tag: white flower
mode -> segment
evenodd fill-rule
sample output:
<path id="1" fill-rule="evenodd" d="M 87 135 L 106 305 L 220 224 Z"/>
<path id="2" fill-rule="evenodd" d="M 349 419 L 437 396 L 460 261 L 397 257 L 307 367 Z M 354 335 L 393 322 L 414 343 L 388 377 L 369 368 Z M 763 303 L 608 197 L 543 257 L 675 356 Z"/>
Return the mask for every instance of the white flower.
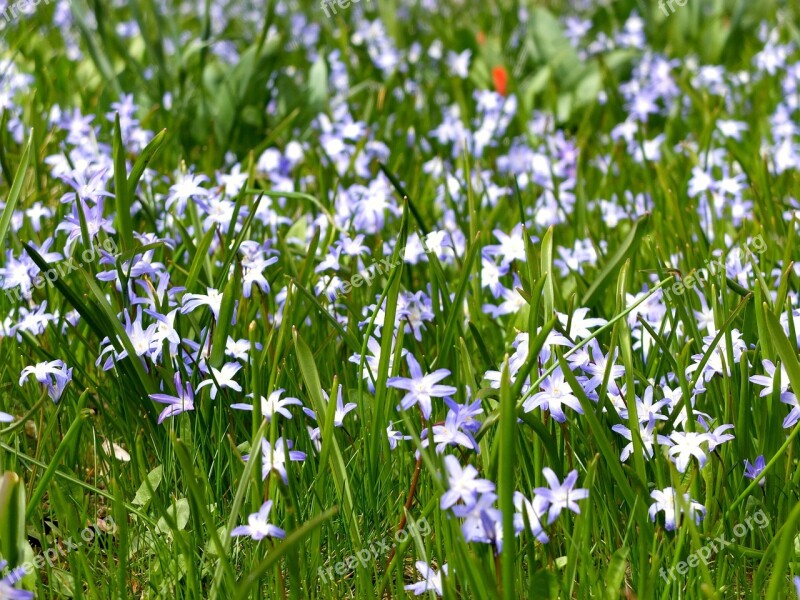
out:
<path id="1" fill-rule="evenodd" d="M 679 472 L 685 473 L 692 455 L 697 459 L 701 468 L 706 464 L 707 457 L 701 445 L 709 442 L 709 437 L 706 433 L 688 432 L 673 432 L 670 436 L 672 446 L 669 451 L 669 455 L 674 461 Z"/>
<path id="2" fill-rule="evenodd" d="M 273 500 L 268 500 L 262 506 L 259 511 L 248 516 L 248 524 L 235 527 L 231 532 L 231 537 L 242 536 L 248 536 L 255 540 L 260 540 L 266 537 L 271 537 L 284 538 L 285 534 L 284 530 L 272 524 L 268 521 L 273 504 Z"/>
<path id="3" fill-rule="evenodd" d="M 415 595 L 419 595 L 423 594 L 427 591 L 433 591 L 439 596 L 443 596 L 442 583 L 442 573 L 447 574 L 448 568 L 447 564 L 443 565 L 438 573 L 424 561 L 418 561 L 414 564 L 424 579 L 416 583 L 410 585 L 406 585 L 403 589 L 413 591 Z"/>
<path id="4" fill-rule="evenodd" d="M 240 363 L 226 363 L 220 371 L 214 367 L 210 367 L 214 379 L 207 379 L 197 385 L 196 390 L 206 386 L 211 386 L 211 391 L 210 395 L 212 399 L 215 399 L 219 389 L 224 387 L 232 389 L 241 393 L 242 389 L 241 386 L 233 380 L 234 375 L 241 369 Z"/>
<path id="5" fill-rule="evenodd" d="M 672 487 L 668 487 L 662 490 L 655 490 L 651 492 L 651 496 L 655 501 L 650 507 L 648 512 L 651 520 L 655 521 L 656 514 L 660 511 L 665 511 L 665 529 L 670 532 L 676 528 L 677 517 L 679 513 L 677 509 L 677 493 Z M 706 511 L 704 506 L 690 499 L 689 493 L 685 493 L 683 497 L 690 516 L 694 518 L 697 524 L 704 518 Z"/>

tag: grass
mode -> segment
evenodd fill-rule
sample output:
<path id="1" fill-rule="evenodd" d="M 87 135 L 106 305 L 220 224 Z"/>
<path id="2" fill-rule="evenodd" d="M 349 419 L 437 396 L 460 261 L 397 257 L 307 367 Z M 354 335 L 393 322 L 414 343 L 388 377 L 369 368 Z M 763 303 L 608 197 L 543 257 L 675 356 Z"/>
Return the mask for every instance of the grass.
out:
<path id="1" fill-rule="evenodd" d="M 693 1 L 666 17 L 655 2 L 624 0 L 579 10 L 562 1 L 528 9 L 531 21 L 521 25 L 518 3 L 441 3 L 433 11 L 408 2 L 362 3 L 327 19 L 316 4 L 231 2 L 123 4 L 74 1 L 39 5 L 3 30 L 0 86 L 11 94 L 0 119 L 0 231 L 6 267 L 26 256 L 44 273 L 54 262 L 46 252 L 65 252 L 66 232 L 56 229 L 75 207 L 58 199 L 72 189 L 52 172 L 56 166 L 85 171 L 87 155 L 107 168 L 105 214 L 114 230 L 96 232 L 87 204 L 77 203 L 73 256 L 111 238 L 120 252 L 112 262 L 78 261 L 78 269 L 32 291 L 31 299 L 0 293 L 0 408 L 15 418 L 0 431 L 0 554 L 17 566 L 59 546 L 18 584 L 42 598 L 405 598 L 419 577 L 414 561 L 449 567 L 442 586 L 444 598 L 793 598 L 798 561 L 798 425 L 781 426 L 790 409 L 777 391 L 764 397 L 749 377 L 764 374 L 764 358 L 784 367 L 790 390 L 800 390 L 796 317 L 798 306 L 796 166 L 781 170 L 773 116 L 779 103 L 794 107 L 796 94 L 781 88 L 798 59 L 797 9 L 781 2 Z M 480 401 L 479 453 L 461 446 L 422 446 L 424 421 L 418 409 L 396 410 L 403 395 L 389 379 L 409 374 L 404 349 L 418 360 L 424 373 L 447 368 L 456 403 Z M 685 431 L 702 432 L 701 412 L 733 427 L 733 438 L 681 473 L 662 445 L 648 459 L 641 435 L 633 434 L 631 458 L 619 460 L 628 441 L 611 428 L 619 424 L 638 432 L 637 402 L 649 384 L 662 400 L 666 377 L 685 399 L 702 384 L 695 405 L 682 400 L 656 424 L 660 435 L 673 433 L 681 408 L 689 415 Z M 495 484 L 501 516 L 490 543 L 466 542 L 459 519 L 439 504 L 448 488 L 443 456 L 450 453 Z M 546 466 L 562 481 L 573 469 L 590 496 L 545 528 L 550 542 L 541 544 L 529 529 L 515 536 L 515 494 L 546 486 Z M 182 350 L 172 358 L 168 341 L 140 357 L 124 321 L 142 297 L 155 297 L 151 309 L 163 314 L 210 287 L 222 293 L 216 317 L 206 306 L 175 317 Z M 516 313 L 494 317 L 484 305 L 500 303 L 481 282 L 484 252 L 521 223 L 523 251 L 501 282 L 519 298 Z M 386 257 L 398 266 L 330 301 L 318 268 L 339 236 L 361 234 L 371 256 L 341 259 L 339 277 L 345 281 Z M 505 87 L 518 104 L 501 125 L 489 128 L 486 148 L 437 138 L 444 113 L 454 106 L 465 129 L 477 131 L 488 119 L 474 92 Z M 217 222 L 196 202 L 167 206 L 170 187 L 186 173 L 207 174 L 216 190 L 237 163 L 244 180 Z M 650 85 L 658 75 L 651 53 L 670 57 L 670 90 L 627 143 L 611 133 L 631 115 L 630 81 Z M 706 508 L 701 523 L 683 517 L 674 532 L 648 514 L 652 491 L 672 486 Z M 712 273 L 681 294 L 673 286 L 758 235 L 765 245 L 739 277 Z M 584 414 L 567 407 L 563 424 L 550 411 L 523 407 L 559 367 Z M 619 378 L 604 369 L 596 400 L 568 364 L 595 342 L 625 370 Z M 271 290 L 244 295 L 243 249 L 268 241 L 278 260 L 264 271 Z M 57 404 L 33 378 L 19 385 L 23 368 L 58 358 L 74 371 Z M 317 423 L 290 405 L 291 419 L 229 409 L 280 389 L 315 412 Z M 726 195 L 690 194 L 694 167 L 704 169 L 714 155 L 716 179 L 739 175 L 743 189 Z M 262 479 L 260 445 L 290 439 L 307 457 Z M 175 373 L 196 389 L 194 410 L 156 422 L 162 408 L 150 394 L 175 394 Z M 412 293 L 423 291 L 433 313 L 418 337 L 402 326 L 387 334 Z M 268 499 L 274 502 L 269 521 L 285 530 L 286 539 L 230 537 Z M 388 203 L 377 225 L 352 219 L 341 200 L 364 192 Z M 764 48 L 761 23 L 789 48 L 784 65 L 772 75 L 753 61 Z M 459 241 L 450 257 L 420 247 L 418 262 L 398 258 L 429 232 L 445 230 Z M 94 117 L 95 132 L 76 145 L 56 122 L 74 109 Z M 241 392 L 223 386 L 212 400 L 202 362 L 216 369 L 236 361 Z M 318 575 L 387 539 L 396 547 L 323 580 Z M 320 113 L 334 124 L 363 123 L 339 155 Z M 158 295 L 159 277 L 131 272 L 131 259 L 144 257 L 180 291 Z M 721 536 L 731 542 L 668 582 L 661 572 L 673 572 Z M 110 105 L 132 93 L 142 141 Z M 277 148 L 285 159 L 299 147 L 303 158 L 279 176 L 263 152 Z M 573 324 L 581 307 L 608 323 L 576 338 Z M 569 42 L 565 16 L 588 18 L 592 27 L 576 44 Z M 744 478 L 743 462 L 764 455 L 766 485 Z M 448 52 L 471 51 L 468 74 L 460 78 L 448 65 Z M 521 147 L 538 154 L 526 170 L 509 167 L 507 157 Z M 511 372 L 517 334 L 528 333 L 529 358 Z M 334 400 L 339 386 L 355 407 L 338 427 Z M 380 359 L 365 380 L 364 359 L 371 336 L 381 346 Z M 724 92 L 715 91 L 698 65 L 720 65 Z M 744 122 L 740 139 L 720 135 L 720 119 Z M 596 258 L 563 266 L 578 241 Z M 394 47 L 404 51 L 419 42 L 419 60 L 400 58 L 392 69 Z M 390 424 L 409 438 L 391 450 L 385 433 Z M 236 359 L 225 352 L 228 339 L 250 341 Z M 130 356 L 103 370 L 109 346 Z M 434 397 L 432 423 L 444 422 L 448 407 Z M 643 47 L 624 39 L 637 36 L 632 10 L 642 18 Z M 26 211 L 39 204 L 52 211 L 38 223 Z M 723 371 L 706 380 L 703 366 L 718 361 Z M 568 335 L 574 348 L 551 344 L 555 334 Z M 767 524 L 734 530 L 758 514 Z M 732 346 L 740 333 L 745 348 L 737 361 Z M 700 311 L 715 325 L 709 343 Z M 660 156 L 652 158 L 651 141 L 661 134 Z M 95 277 L 114 268 L 119 275 L 110 282 Z M 200 357 L 185 339 L 209 349 Z M 37 327 L 32 310 L 49 314 Z M 612 391 L 629 411 L 622 417 Z M 308 426 L 320 428 L 316 446 Z M 485 375 L 500 372 L 495 387 Z"/>

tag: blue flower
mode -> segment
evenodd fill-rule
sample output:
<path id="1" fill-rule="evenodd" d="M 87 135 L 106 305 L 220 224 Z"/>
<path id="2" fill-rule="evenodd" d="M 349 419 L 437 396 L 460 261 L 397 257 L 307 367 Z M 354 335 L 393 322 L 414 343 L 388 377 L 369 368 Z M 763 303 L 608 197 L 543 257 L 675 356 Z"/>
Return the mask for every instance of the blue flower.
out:
<path id="1" fill-rule="evenodd" d="M 432 407 L 431 398 L 450 396 L 456 393 L 456 388 L 444 385 L 438 385 L 438 382 L 451 375 L 450 371 L 446 369 L 439 369 L 427 375 L 423 375 L 420 365 L 410 352 L 407 356 L 407 360 L 411 377 L 393 377 L 388 380 L 387 385 L 394 388 L 406 390 L 407 394 L 402 398 L 400 406 L 404 411 L 418 403 L 423 415 L 426 420 L 430 418 Z"/>
<path id="2" fill-rule="evenodd" d="M 478 471 L 474 466 L 468 465 L 462 468 L 456 456 L 449 455 L 444 458 L 445 466 L 448 473 L 448 491 L 443 494 L 440 500 L 440 506 L 443 510 L 451 507 L 460 500 L 467 505 L 473 505 L 478 494 L 494 491 L 495 487 L 491 481 L 478 478 Z"/>
<path id="3" fill-rule="evenodd" d="M 574 489 L 578 476 L 577 470 L 570 471 L 562 484 L 558 479 L 555 473 L 546 466 L 543 470 L 543 474 L 550 487 L 546 488 L 535 488 L 534 493 L 545 500 L 549 509 L 548 524 L 553 523 L 563 509 L 568 509 L 576 514 L 580 514 L 580 509 L 576 501 L 589 498 L 589 490 L 581 488 Z"/>
<path id="4" fill-rule="evenodd" d="M 744 476 L 749 479 L 756 480 L 764 470 L 766 465 L 764 455 L 759 455 L 756 459 L 754 464 L 751 464 L 746 458 L 744 461 L 745 471 Z M 765 485 L 765 478 L 761 477 L 758 483 L 761 487 Z"/>
<path id="5" fill-rule="evenodd" d="M 404 589 L 414 592 L 415 595 L 421 595 L 428 591 L 433 591 L 439 596 L 443 596 L 442 583 L 442 573 L 447 574 L 448 568 L 448 564 L 443 564 L 439 572 L 437 572 L 425 562 L 421 561 L 416 561 L 415 566 L 424 579 L 421 581 L 405 586 Z"/>
<path id="6" fill-rule="evenodd" d="M 30 600 L 35 597 L 33 592 L 24 590 L 17 589 L 13 587 L 25 574 L 25 569 L 20 567 L 11 570 L 11 572 L 0 580 L 0 600 Z M 6 569 L 8 564 L 8 560 L 0 560 L 0 571 Z"/>
<path id="7" fill-rule="evenodd" d="M 257 541 L 267 537 L 285 538 L 285 531 L 269 522 L 269 517 L 273 504 L 273 500 L 267 500 L 261 507 L 257 513 L 253 513 L 248 516 L 248 524 L 235 527 L 231 532 L 231 537 L 242 536 L 248 536 Z"/>
<path id="8" fill-rule="evenodd" d="M 160 413 L 158 420 L 160 425 L 165 419 L 185 412 L 194 410 L 194 392 L 190 384 L 183 385 L 179 373 L 175 373 L 174 380 L 177 396 L 168 395 L 163 393 L 151 394 L 150 399 L 169 405 Z"/>

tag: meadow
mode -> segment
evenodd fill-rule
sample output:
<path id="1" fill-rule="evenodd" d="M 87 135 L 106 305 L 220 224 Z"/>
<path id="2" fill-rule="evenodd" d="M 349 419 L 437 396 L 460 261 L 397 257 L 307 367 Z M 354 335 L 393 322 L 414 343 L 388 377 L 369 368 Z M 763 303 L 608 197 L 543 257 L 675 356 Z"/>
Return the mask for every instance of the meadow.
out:
<path id="1" fill-rule="evenodd" d="M 462 598 L 467 599 L 790 599 L 800 595 L 800 243 L 800 5 L 781 0 L 496 0 L 204 0 L 19 0 L 0 9 L 0 599 Z"/>

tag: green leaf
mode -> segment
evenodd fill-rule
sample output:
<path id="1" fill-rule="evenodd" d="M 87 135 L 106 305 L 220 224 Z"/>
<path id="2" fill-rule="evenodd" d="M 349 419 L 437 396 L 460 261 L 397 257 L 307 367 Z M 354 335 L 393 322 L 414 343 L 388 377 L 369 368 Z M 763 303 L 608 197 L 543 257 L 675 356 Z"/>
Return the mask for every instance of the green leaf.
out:
<path id="1" fill-rule="evenodd" d="M 327 429 L 324 417 L 327 413 L 327 405 L 321 393 L 322 388 L 313 355 L 305 342 L 294 328 L 293 334 L 298 363 L 300 367 L 301 374 L 306 385 L 306 391 L 311 398 L 315 411 L 318 416 L 321 433 L 322 446 L 320 454 L 319 469 L 320 474 L 326 473 L 328 455 L 332 455 L 333 467 L 332 471 L 339 496 L 342 502 L 350 532 L 355 549 L 359 550 L 361 546 L 361 539 L 354 513 L 354 503 L 350 484 L 345 464 L 337 441 L 335 437 L 335 428 Z M 331 396 L 331 402 L 336 403 L 335 397 Z"/>
<path id="2" fill-rule="evenodd" d="M 241 284 L 237 269 L 233 277 L 230 278 L 223 293 L 223 297 L 219 313 L 219 318 L 215 325 L 216 325 L 213 336 L 210 360 L 210 365 L 216 368 L 221 368 L 225 358 L 225 352 L 227 340 L 232 327 L 231 323 L 233 319 L 235 306 L 241 290 Z"/>
<path id="3" fill-rule="evenodd" d="M 26 520 L 32 517 L 34 511 L 39 509 L 39 503 L 56 471 L 62 458 L 66 452 L 78 438 L 81 427 L 86 417 L 85 413 L 79 412 L 70 426 L 52 457 L 48 466 L 39 482 L 32 492 L 29 504 L 26 513 Z M 88 390 L 81 396 L 83 400 L 88 393 Z"/>
<path id="4" fill-rule="evenodd" d="M 139 181 L 146 169 L 165 140 L 167 131 L 166 128 L 157 134 L 147 145 L 134 163 L 133 167 L 127 181 L 128 198 L 133 199 L 135 196 Z"/>
<path id="5" fill-rule="evenodd" d="M 323 52 L 320 53 L 317 59 L 312 66 L 309 72 L 308 83 L 308 97 L 309 109 L 318 113 L 323 110 L 327 103 L 328 97 L 328 71 Z"/>
<path id="6" fill-rule="evenodd" d="M 225 552 L 225 547 L 217 532 L 217 523 L 215 518 L 209 510 L 210 486 L 208 479 L 202 475 L 198 475 L 186 444 L 171 434 L 174 450 L 182 471 L 184 483 L 188 485 L 189 491 L 188 499 L 181 499 L 176 502 L 173 514 L 167 510 L 164 516 L 171 529 L 182 530 L 188 520 L 190 511 L 189 505 L 191 501 L 191 511 L 196 513 L 203 524 L 217 552 L 218 559 L 223 563 L 223 574 L 230 585 L 235 577 L 229 556 Z"/>
<path id="7" fill-rule="evenodd" d="M 528 598 L 531 600 L 555 600 L 559 597 L 558 590 L 558 582 L 556 576 L 550 570 L 542 569 L 532 575 L 530 581 Z"/>
<path id="8" fill-rule="evenodd" d="M 140 506 L 144 506 L 148 503 L 159 486 L 163 478 L 164 465 L 159 465 L 149 472 L 145 480 L 138 489 L 132 502 L 133 505 Z"/>
<path id="9" fill-rule="evenodd" d="M 476 239 L 470 246 L 463 264 L 462 271 L 462 277 L 454 298 L 450 305 L 450 310 L 440 348 L 447 352 L 449 352 L 456 329 L 463 320 L 463 302 L 469 282 L 472 265 L 480 247 Z"/>
<path id="10" fill-rule="evenodd" d="M 158 520 L 156 527 L 162 534 L 169 535 L 176 531 L 181 531 L 185 529 L 189 521 L 191 512 L 188 498 L 179 498 L 171 506 L 166 509 L 169 519 L 163 517 Z M 173 525 L 168 524 L 168 519 Z"/>
<path id="11" fill-rule="evenodd" d="M 197 289 L 196 284 L 205 261 L 208 256 L 208 251 L 215 235 L 216 231 L 216 226 L 207 231 L 201 240 L 192 259 L 185 286 L 188 292 L 193 292 Z"/>
<path id="12" fill-rule="evenodd" d="M 650 217 L 649 213 L 643 216 L 633 224 L 632 228 L 622 243 L 616 250 L 612 256 L 607 260 L 603 268 L 582 298 L 581 306 L 592 306 L 602 290 L 615 279 L 615 275 L 617 271 L 621 266 L 636 249 L 645 231 L 645 229 Z"/>
<path id="13" fill-rule="evenodd" d="M 33 137 L 32 131 L 24 150 L 7 199 L 0 222 L 0 247 L 4 247 L 5 240 L 12 217 L 20 196 L 27 171 L 29 162 Z"/>
<path id="14" fill-rule="evenodd" d="M 356 339 L 350 332 L 346 331 L 333 315 L 321 305 L 317 297 L 308 290 L 295 279 L 292 279 L 292 285 L 298 289 L 315 307 L 319 315 L 329 323 L 338 333 L 353 353 L 361 353 L 361 346 Z"/>
<path id="15" fill-rule="evenodd" d="M 226 553 L 229 550 L 232 540 L 230 533 L 236 525 L 240 510 L 244 502 L 246 493 L 258 460 L 248 460 L 245 465 L 230 511 L 223 540 L 223 547 Z M 210 596 L 210 600 L 215 600 L 218 596 L 218 584 L 224 574 L 222 561 L 219 561 L 216 568 Z M 268 423 L 265 418 L 263 419 L 251 442 L 251 448 L 259 448 L 264 437 Z"/>
<path id="16" fill-rule="evenodd" d="M 544 305 L 544 316 L 545 322 L 554 316 L 555 298 L 553 270 L 554 272 L 553 257 L 553 226 L 551 226 L 544 235 L 541 245 L 541 276 L 544 281 L 543 295 Z"/>
<path id="17" fill-rule="evenodd" d="M 533 58 L 538 63 L 548 65 L 554 74 L 556 81 L 565 86 L 570 87 L 573 81 L 579 81 L 583 63 L 580 59 L 577 51 L 566 36 L 561 23 L 549 10 L 537 6 L 530 12 L 528 33 L 533 44 L 532 48 Z"/>
<path id="18" fill-rule="evenodd" d="M 606 600 L 618 600 L 620 597 L 622 584 L 626 574 L 628 558 L 630 551 L 627 546 L 623 546 L 615 551 L 609 563 L 605 578 L 606 596 Z"/>
<path id="19" fill-rule="evenodd" d="M 771 541 L 765 555 L 754 582 L 759 586 L 761 579 L 757 576 L 763 573 L 762 569 L 767 565 L 773 551 L 775 555 L 774 563 L 770 565 L 773 571 L 767 591 L 765 596 L 766 600 L 783 600 L 786 596 L 787 581 L 786 570 L 791 558 L 796 556 L 794 552 L 794 540 L 800 520 L 800 503 L 795 503 L 788 518 Z"/>
<path id="20" fill-rule="evenodd" d="M 117 216 L 123 250 L 131 250 L 134 246 L 131 206 L 126 169 L 125 149 L 121 136 L 120 115 L 116 113 L 115 118 L 112 153 L 114 162 L 114 182 Z"/>
<path id="21" fill-rule="evenodd" d="M 771 340 L 774 345 L 783 366 L 788 376 L 793 391 L 796 393 L 800 392 L 800 362 L 798 361 L 797 354 L 775 315 L 770 312 L 767 305 L 763 304 L 764 312 L 764 316 Z"/>
<path id="22" fill-rule="evenodd" d="M 793 390 L 800 390 L 800 365 L 791 343 L 786 337 L 778 320 L 770 311 L 767 304 L 763 302 L 762 306 L 767 328 L 789 378 Z M 766 464 L 762 472 L 762 476 L 766 475 L 784 456 L 800 433 L 800 424 L 797 424 L 772 458 Z M 726 519 L 731 515 L 735 508 L 745 500 L 759 484 L 760 479 L 756 477 L 728 507 L 724 515 Z"/>
<path id="23" fill-rule="evenodd" d="M 515 550 L 514 509 L 513 496 L 515 489 L 514 473 L 517 462 L 516 453 L 517 421 L 515 401 L 511 392 L 508 358 L 507 355 L 502 368 L 501 379 L 500 402 L 500 423 L 498 438 L 495 442 L 500 444 L 500 462 L 498 488 L 499 492 L 499 506 L 503 516 L 503 538 L 508 541 L 503 546 L 503 551 L 501 556 L 502 588 L 502 595 L 505 600 L 515 600 Z"/>
<path id="24" fill-rule="evenodd" d="M 13 472 L 5 472 L 0 479 L 0 555 L 9 562 L 10 566 L 14 567 L 20 564 L 24 555 L 26 540 L 25 528 L 26 514 L 25 487 L 17 474 Z"/>

